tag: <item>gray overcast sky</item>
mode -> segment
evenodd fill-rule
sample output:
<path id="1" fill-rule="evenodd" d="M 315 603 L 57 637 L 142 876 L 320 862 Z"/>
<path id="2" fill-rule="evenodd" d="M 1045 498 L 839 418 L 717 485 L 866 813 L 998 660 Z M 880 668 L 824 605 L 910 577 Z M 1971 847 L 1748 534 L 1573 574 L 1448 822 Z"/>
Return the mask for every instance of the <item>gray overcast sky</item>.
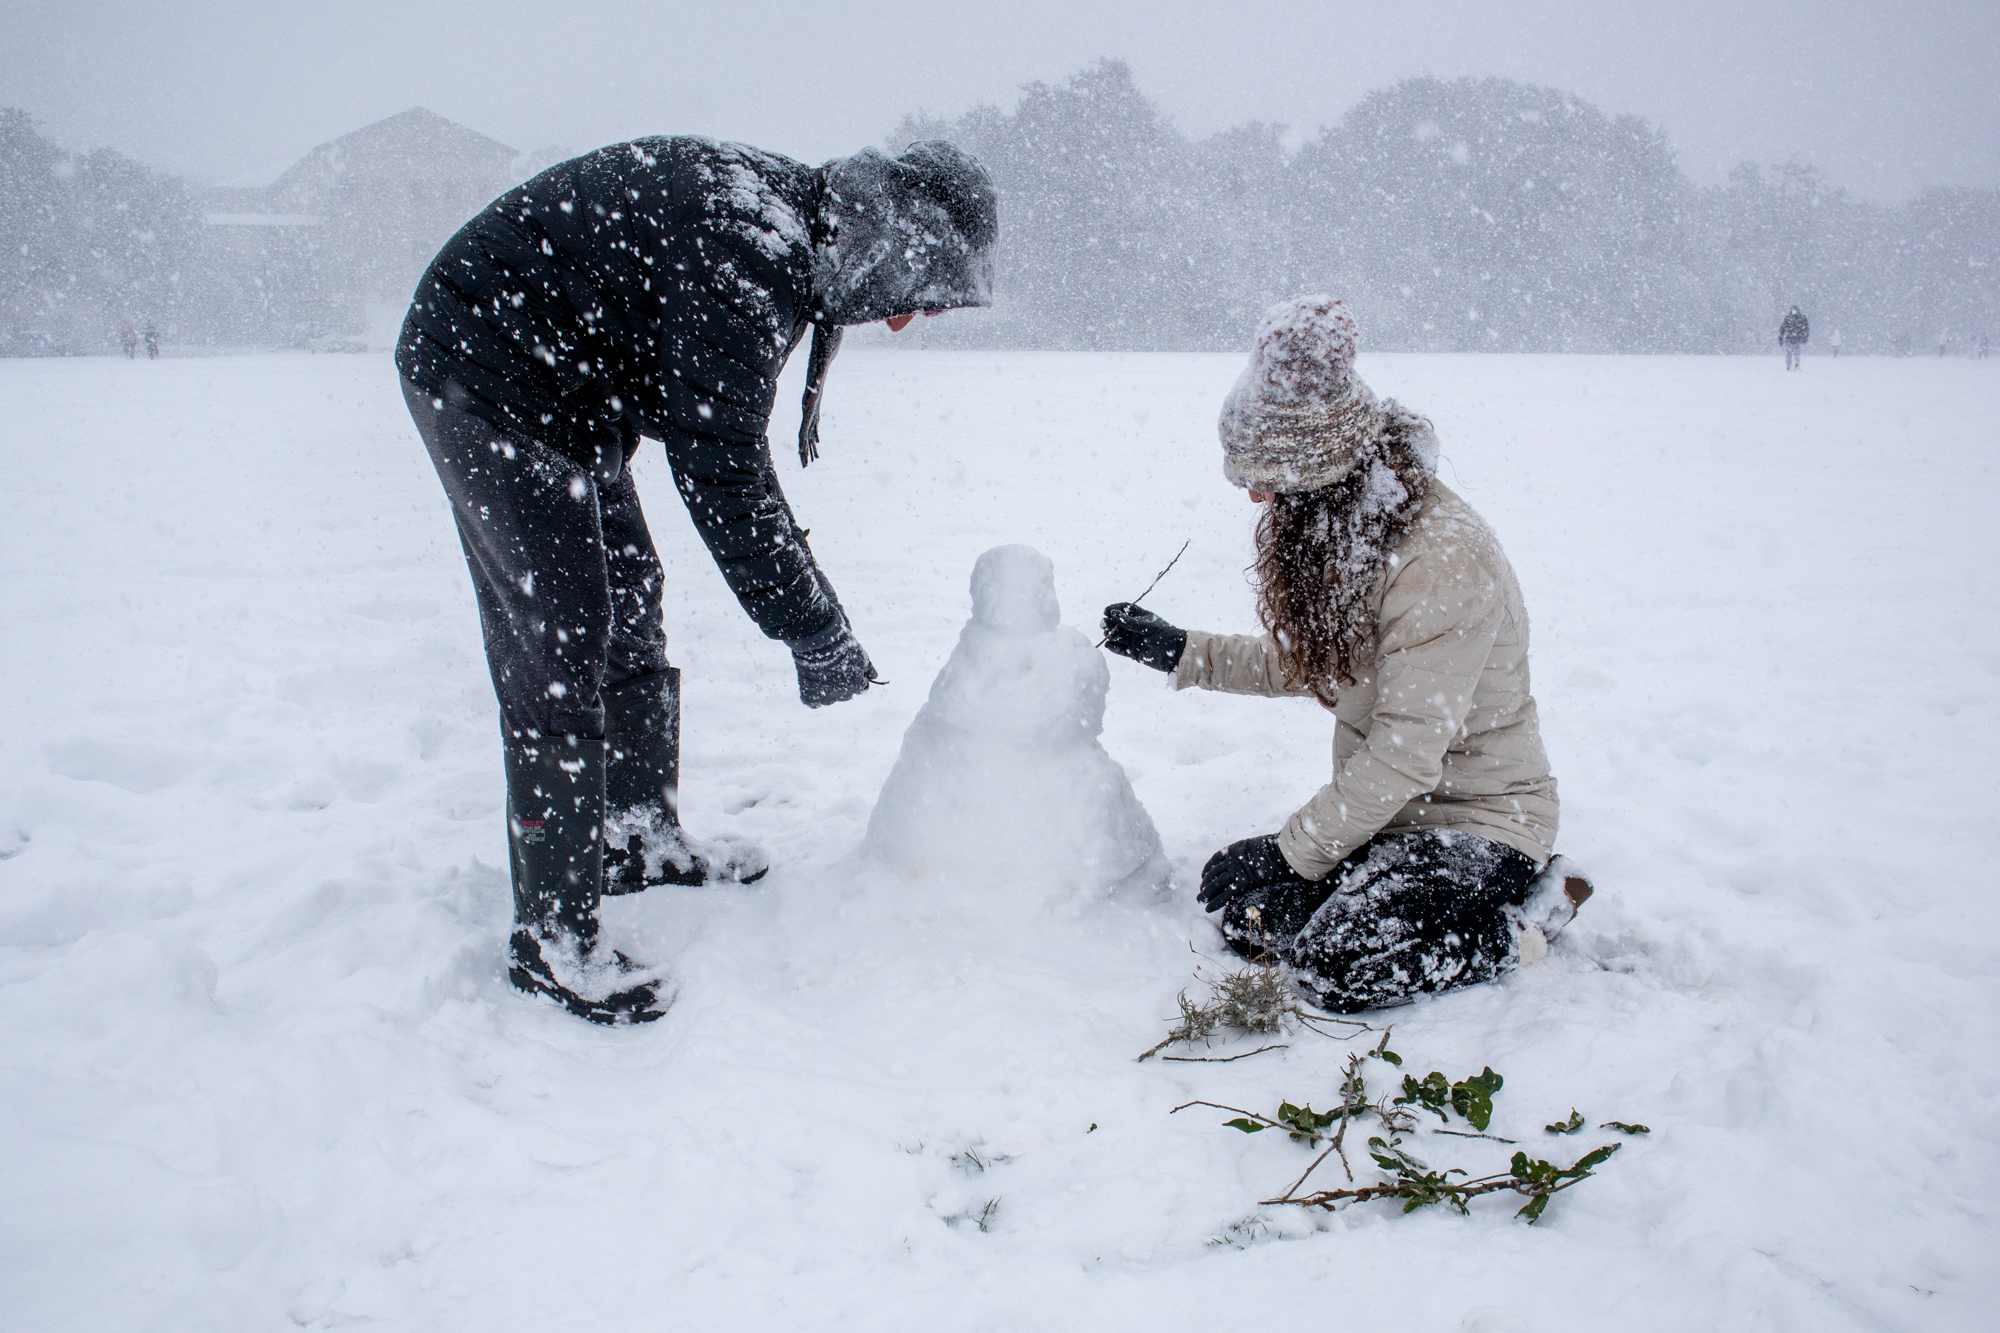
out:
<path id="1" fill-rule="evenodd" d="M 1307 133 L 1336 119 L 1364 93 L 1412 73 L 1501 75 L 1575 91 L 1610 112 L 1637 112 L 1665 127 L 1695 181 L 1712 184 L 1736 161 L 1805 158 L 1860 196 L 1894 202 L 1930 184 L 2000 185 L 2000 0 L 1653 0 L 1544 0 L 1268 0 L 1260 5 L 1164 0 L 1022 0 L 973 4 L 912 0 L 660 2 L 285 0 L 6 0 L 0 47 L 0 104 L 27 107 L 66 148 L 112 146 L 157 166 L 202 177 L 269 177 L 317 143 L 419 103 L 525 151 L 555 144 L 580 150 L 645 133 L 695 132 L 734 138 L 815 161 L 881 140 L 906 109 L 955 114 L 982 100 L 1010 106 L 1021 83 L 1059 79 L 1105 54 L 1128 59 L 1141 86 L 1190 134 L 1252 119 L 1279 120 Z"/>

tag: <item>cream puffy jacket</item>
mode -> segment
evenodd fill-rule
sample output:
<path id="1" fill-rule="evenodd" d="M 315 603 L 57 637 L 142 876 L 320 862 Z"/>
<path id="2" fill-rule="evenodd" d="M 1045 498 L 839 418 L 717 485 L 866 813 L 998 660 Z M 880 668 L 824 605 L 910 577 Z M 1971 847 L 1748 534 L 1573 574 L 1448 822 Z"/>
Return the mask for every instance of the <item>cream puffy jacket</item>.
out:
<path id="1" fill-rule="evenodd" d="M 1458 828 L 1512 846 L 1542 865 L 1551 854 L 1559 820 L 1556 787 L 1541 741 L 1528 667 L 1529 625 L 1517 580 L 1494 534 L 1470 506 L 1434 478 L 1423 505 L 1389 562 L 1376 597 L 1378 636 L 1373 665 L 1336 696 L 1333 780 L 1290 818 L 1279 835 L 1281 853 L 1300 874 L 1316 880 L 1382 830 Z M 1190 631 L 1173 685 L 1264 696 L 1307 693 L 1286 685 L 1274 641 L 1268 636 L 1229 636 Z"/>

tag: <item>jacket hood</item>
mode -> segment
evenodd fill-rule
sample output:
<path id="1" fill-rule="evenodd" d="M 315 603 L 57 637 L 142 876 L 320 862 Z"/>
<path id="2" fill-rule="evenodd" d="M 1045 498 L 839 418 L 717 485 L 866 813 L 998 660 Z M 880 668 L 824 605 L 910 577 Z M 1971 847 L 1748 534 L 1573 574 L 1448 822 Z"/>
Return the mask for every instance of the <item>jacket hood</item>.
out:
<path id="1" fill-rule="evenodd" d="M 821 217 L 823 238 L 814 257 L 818 318 L 836 326 L 857 325 L 921 310 L 991 306 L 992 253 L 997 234 L 997 196 L 990 176 L 976 160 L 947 141 L 918 142 L 893 159 L 872 148 L 826 164 L 827 183 Z"/>

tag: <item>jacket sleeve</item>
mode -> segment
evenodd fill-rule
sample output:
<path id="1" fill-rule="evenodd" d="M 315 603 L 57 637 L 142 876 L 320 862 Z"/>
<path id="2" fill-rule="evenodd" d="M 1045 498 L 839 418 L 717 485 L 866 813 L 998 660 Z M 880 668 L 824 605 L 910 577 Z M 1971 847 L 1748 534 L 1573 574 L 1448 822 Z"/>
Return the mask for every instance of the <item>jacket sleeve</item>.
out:
<path id="1" fill-rule="evenodd" d="M 1310 688 L 1294 688 L 1286 684 L 1277 648 L 1270 636 L 1221 635 L 1191 630 L 1173 678 L 1174 689 L 1198 688 L 1220 692 L 1273 697 L 1311 694 Z"/>
<path id="2" fill-rule="evenodd" d="M 789 643 L 827 629 L 842 614 L 781 491 L 765 442 L 750 444 L 676 430 L 664 442 L 675 481 L 693 522 L 733 594 L 766 636 Z"/>
<path id="3" fill-rule="evenodd" d="M 1308 879 L 1320 879 L 1382 829 L 1405 804 L 1436 789 L 1442 777 L 1444 757 L 1464 721 L 1507 612 L 1496 578 L 1479 563 L 1440 555 L 1423 557 L 1401 570 L 1385 596 L 1378 637 L 1377 696 L 1363 744 L 1345 760 L 1328 784 L 1289 819 L 1279 835 L 1279 848 L 1292 867 Z"/>

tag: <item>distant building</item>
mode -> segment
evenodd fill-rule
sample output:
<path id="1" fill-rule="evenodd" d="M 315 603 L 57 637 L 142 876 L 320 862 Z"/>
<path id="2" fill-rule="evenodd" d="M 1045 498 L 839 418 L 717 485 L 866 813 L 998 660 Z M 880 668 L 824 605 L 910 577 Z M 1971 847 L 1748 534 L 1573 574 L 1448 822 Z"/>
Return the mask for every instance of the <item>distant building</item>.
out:
<path id="1" fill-rule="evenodd" d="M 211 187 L 204 196 L 206 230 L 240 270 L 243 308 L 232 321 L 260 340 L 300 343 L 364 330 L 370 306 L 400 306 L 441 244 L 477 210 L 517 180 L 518 151 L 425 109 L 413 108 L 320 145 L 265 187 Z"/>

